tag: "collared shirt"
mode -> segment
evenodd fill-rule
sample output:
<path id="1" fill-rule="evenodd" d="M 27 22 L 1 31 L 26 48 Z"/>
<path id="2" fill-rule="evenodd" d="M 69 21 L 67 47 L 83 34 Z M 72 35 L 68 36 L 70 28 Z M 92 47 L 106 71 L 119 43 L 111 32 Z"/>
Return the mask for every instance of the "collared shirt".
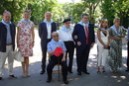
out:
<path id="1" fill-rule="evenodd" d="M 120 27 L 118 28 L 117 29 L 115 25 L 114 25 L 110 27 L 112 28 L 111 29 L 115 31 L 117 35 L 120 35 Z"/>
<path id="2" fill-rule="evenodd" d="M 73 29 L 71 26 L 69 28 L 64 25 L 58 30 L 58 32 L 60 39 L 61 40 L 66 42 L 67 41 L 73 41 L 72 37 Z"/>
<path id="3" fill-rule="evenodd" d="M 52 27 L 51 29 L 51 23 L 54 21 L 50 20 L 52 21 L 47 21 L 45 18 L 44 22 L 46 23 L 47 31 L 48 34 L 47 37 L 49 40 L 51 37 L 51 31 Z"/>
<path id="4" fill-rule="evenodd" d="M 3 20 L 2 19 L 2 23 L 6 26 L 7 32 L 6 44 L 11 44 L 12 42 L 11 34 L 10 30 L 10 26 L 11 22 L 6 22 Z"/>
<path id="5" fill-rule="evenodd" d="M 81 21 L 78 23 L 80 24 L 84 27 L 89 27 L 89 22 L 85 23 Z"/>
<path id="6" fill-rule="evenodd" d="M 66 48 L 63 41 L 59 40 L 60 41 L 56 41 L 52 39 L 48 44 L 47 47 L 47 51 L 49 52 L 53 52 L 57 47 L 61 47 L 63 50 L 63 52 L 66 52 Z"/>

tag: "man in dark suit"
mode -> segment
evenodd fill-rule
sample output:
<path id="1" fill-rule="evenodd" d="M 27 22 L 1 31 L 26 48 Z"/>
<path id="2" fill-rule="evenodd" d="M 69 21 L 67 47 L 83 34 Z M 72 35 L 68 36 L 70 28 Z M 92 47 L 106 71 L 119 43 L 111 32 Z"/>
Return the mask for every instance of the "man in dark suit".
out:
<path id="1" fill-rule="evenodd" d="M 54 30 L 55 32 L 57 27 L 56 24 L 56 23 L 52 21 L 51 16 L 52 16 L 50 12 L 46 12 L 45 14 L 45 18 L 44 21 L 39 24 L 39 34 L 41 41 L 42 56 L 42 63 L 41 67 L 42 69 L 40 73 L 40 74 L 44 74 L 45 72 L 46 64 L 46 60 L 47 46 L 48 43 L 51 39 L 51 34 Z"/>
<path id="2" fill-rule="evenodd" d="M 93 47 L 95 41 L 94 26 L 94 25 L 90 23 L 88 19 L 88 15 L 87 14 L 83 14 L 81 17 L 81 21 L 77 24 L 75 25 L 74 30 L 72 36 L 73 34 L 73 39 L 74 39 L 77 51 L 77 69 L 78 75 L 81 75 L 81 72 L 84 72 L 85 74 L 89 74 L 87 71 L 87 65 L 89 54 L 91 47 Z"/>
<path id="3" fill-rule="evenodd" d="M 127 47 L 128 45 L 127 54 L 127 67 L 126 72 L 129 72 L 129 27 L 128 30 L 128 38 L 127 36 L 128 40 Z"/>
<path id="4" fill-rule="evenodd" d="M 2 73 L 5 63 L 7 57 L 8 59 L 8 63 L 9 73 L 9 77 L 12 78 L 16 78 L 13 74 L 13 68 L 14 58 L 13 56 L 15 48 L 15 25 L 10 21 L 11 19 L 11 13 L 8 11 L 4 11 L 3 16 L 3 18 L 1 22 L 0 23 L 0 80 L 2 80 Z"/>

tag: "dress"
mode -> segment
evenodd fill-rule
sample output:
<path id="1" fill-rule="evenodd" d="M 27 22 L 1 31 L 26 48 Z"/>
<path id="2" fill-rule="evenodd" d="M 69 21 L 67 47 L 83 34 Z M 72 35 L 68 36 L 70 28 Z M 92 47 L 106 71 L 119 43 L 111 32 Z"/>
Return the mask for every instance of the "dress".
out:
<path id="1" fill-rule="evenodd" d="M 109 61 L 109 65 L 112 70 L 113 71 L 117 71 L 119 67 L 120 68 L 122 65 L 122 40 L 118 40 L 112 39 L 110 45 L 110 49 L 109 53 L 110 57 Z M 115 26 L 112 26 L 110 29 L 109 34 L 110 32 L 110 37 L 120 37 L 118 36 L 122 35 L 121 28 L 120 26 L 118 31 L 117 32 Z"/>
<path id="2" fill-rule="evenodd" d="M 99 66 L 105 66 L 107 58 L 109 54 L 109 50 L 108 49 L 104 49 L 103 45 L 98 41 L 100 40 L 97 40 L 98 51 L 97 64 Z M 109 34 L 107 30 L 107 35 L 103 35 L 105 34 L 101 31 L 100 32 L 101 40 L 105 43 L 103 44 L 108 44 L 108 40 Z"/>
<path id="3" fill-rule="evenodd" d="M 19 49 L 23 57 L 28 57 L 33 55 L 33 52 L 32 47 L 33 49 L 32 42 L 33 42 L 32 35 L 32 28 L 34 27 L 34 23 L 33 22 L 29 20 L 27 21 L 23 19 L 20 21 L 19 20 L 17 27 L 20 28 L 19 35 L 18 33 L 19 37 L 18 41 L 19 45 Z"/>

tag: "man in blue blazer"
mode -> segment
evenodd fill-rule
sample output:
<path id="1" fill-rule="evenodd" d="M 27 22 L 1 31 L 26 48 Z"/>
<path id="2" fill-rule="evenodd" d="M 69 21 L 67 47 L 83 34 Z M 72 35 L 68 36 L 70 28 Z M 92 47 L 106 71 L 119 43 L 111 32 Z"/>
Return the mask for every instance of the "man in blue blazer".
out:
<path id="1" fill-rule="evenodd" d="M 51 36 L 52 32 L 56 31 L 56 27 L 57 28 L 55 21 L 54 23 L 52 19 L 51 20 L 51 16 L 52 16 L 50 12 L 46 12 L 45 14 L 45 18 L 44 21 L 39 24 L 39 36 L 41 40 L 41 44 L 42 54 L 42 63 L 41 67 L 42 69 L 40 73 L 40 74 L 44 74 L 45 72 L 46 64 L 46 60 L 47 46 L 48 42 L 51 40 Z"/>
<path id="2" fill-rule="evenodd" d="M 86 14 L 82 14 L 81 19 L 81 21 L 75 25 L 74 30 L 72 35 L 75 42 L 76 47 L 77 51 L 77 69 L 78 75 L 81 75 L 81 72 L 84 72 L 85 74 L 89 74 L 87 71 L 87 65 L 89 54 L 91 47 L 93 47 L 95 40 L 94 28 L 94 24 L 91 24 L 88 19 L 88 15 Z"/>
<path id="3" fill-rule="evenodd" d="M 129 72 L 129 29 L 128 27 L 128 32 L 127 39 L 128 43 L 127 44 L 128 47 L 127 52 L 127 68 L 126 72 Z"/>
<path id="4" fill-rule="evenodd" d="M 12 78 L 16 78 L 13 74 L 13 68 L 14 58 L 13 56 L 15 48 L 15 26 L 11 21 L 11 14 L 10 12 L 5 10 L 3 14 L 3 18 L 1 22 L 0 23 L 0 80 L 2 80 L 2 71 L 3 71 L 6 59 L 7 57 L 8 59 L 8 63 L 9 73 L 9 77 Z"/>

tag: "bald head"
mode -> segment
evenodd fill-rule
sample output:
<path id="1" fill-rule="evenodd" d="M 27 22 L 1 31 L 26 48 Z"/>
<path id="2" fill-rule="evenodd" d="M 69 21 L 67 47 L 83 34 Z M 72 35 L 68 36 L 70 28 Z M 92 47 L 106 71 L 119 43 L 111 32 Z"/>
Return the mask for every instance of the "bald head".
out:
<path id="1" fill-rule="evenodd" d="M 5 10 L 3 13 L 3 20 L 6 22 L 10 22 L 11 18 L 11 13 L 9 11 Z"/>
<path id="2" fill-rule="evenodd" d="M 59 40 L 59 36 L 57 32 L 53 32 L 52 35 L 53 40 L 58 41 Z"/>
<path id="3" fill-rule="evenodd" d="M 51 12 L 46 12 L 45 15 L 44 15 L 46 20 L 49 21 L 51 20 L 51 16 L 52 16 Z"/>

